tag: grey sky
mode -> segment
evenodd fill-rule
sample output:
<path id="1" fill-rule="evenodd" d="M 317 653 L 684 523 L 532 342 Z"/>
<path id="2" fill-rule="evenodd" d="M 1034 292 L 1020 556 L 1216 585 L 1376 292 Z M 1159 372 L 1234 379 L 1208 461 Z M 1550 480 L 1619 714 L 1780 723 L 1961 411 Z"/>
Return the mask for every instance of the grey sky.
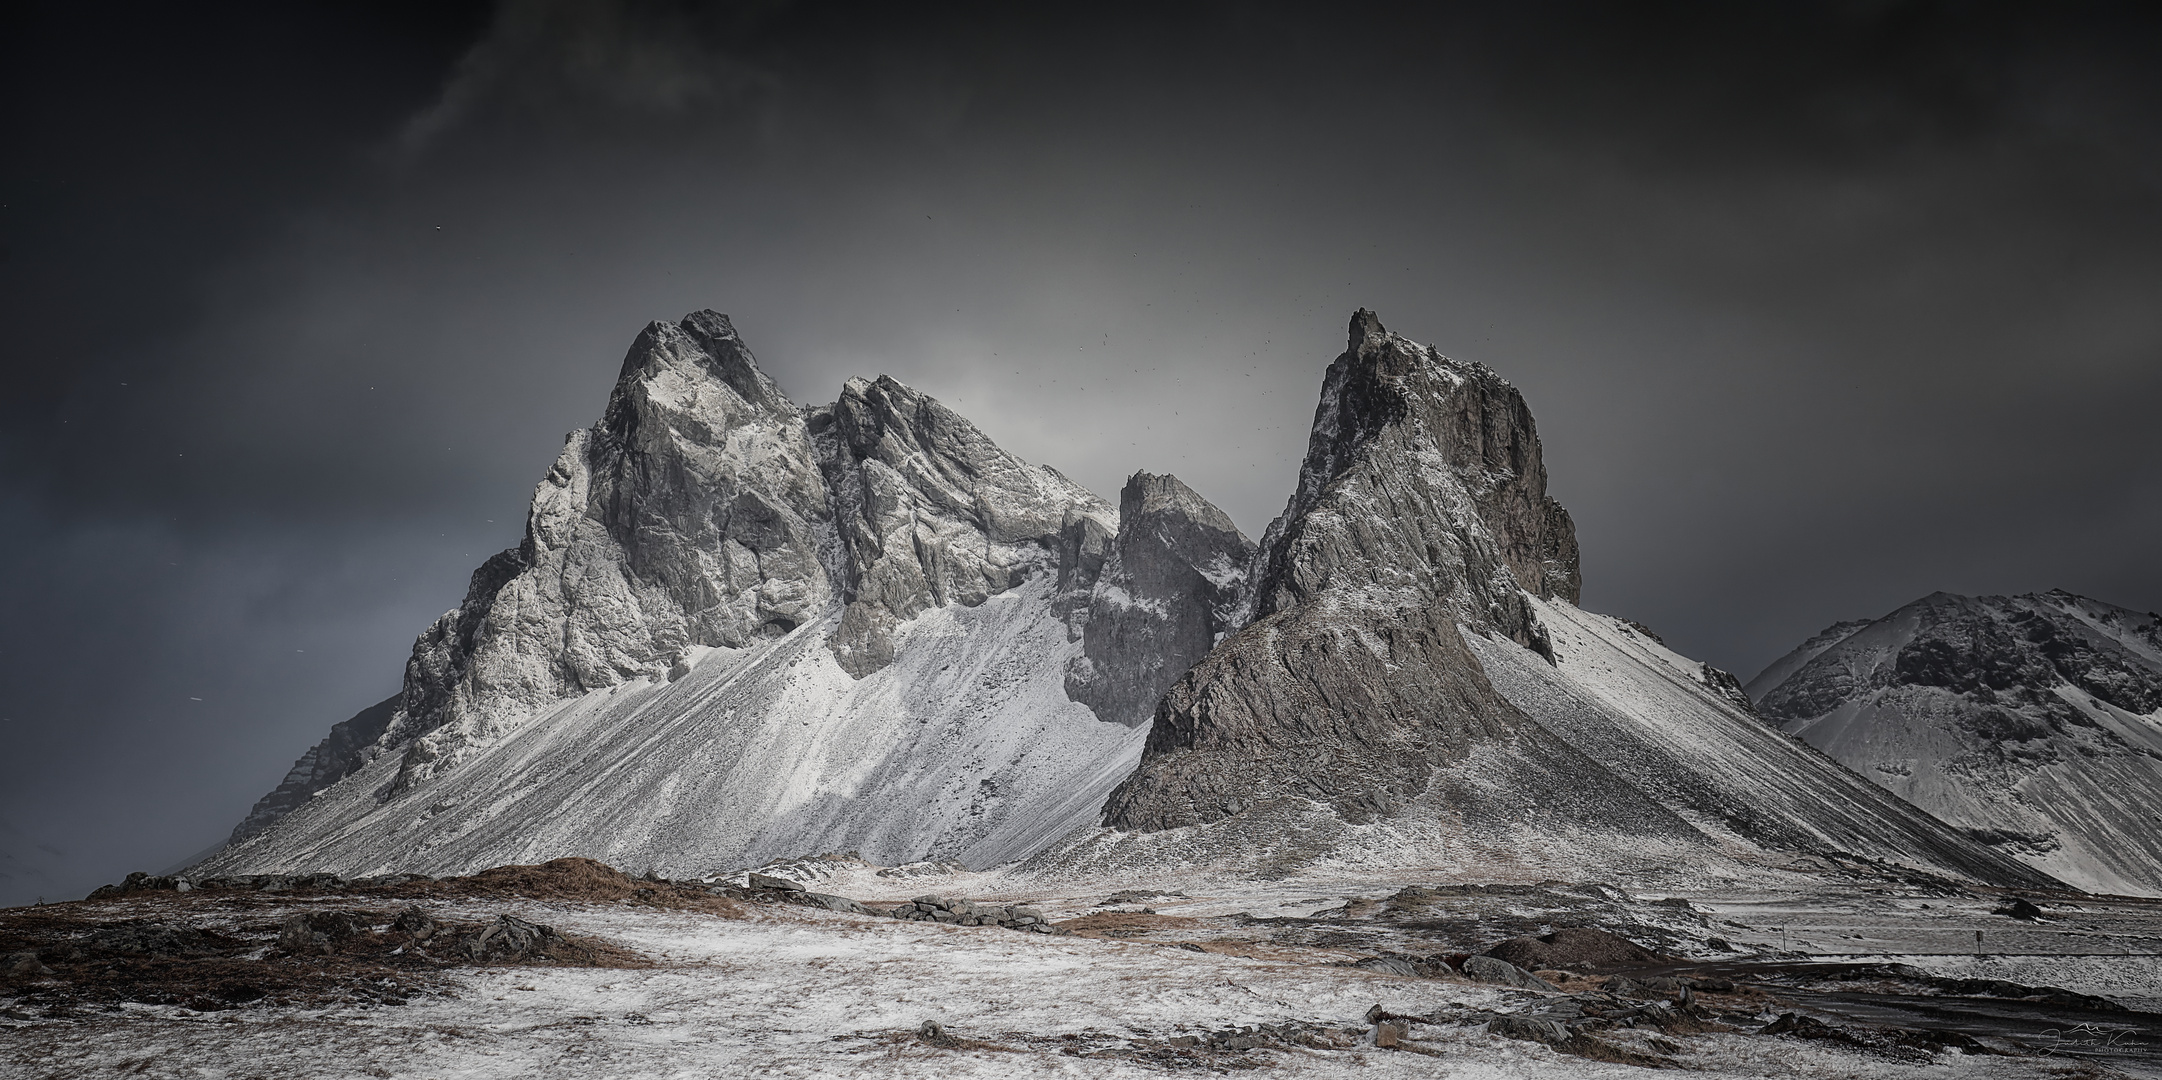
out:
<path id="1" fill-rule="evenodd" d="M 1680 649 L 1746 676 L 1831 620 L 1879 614 L 1928 591 L 2015 592 L 2061 586 L 2140 609 L 2162 607 L 2162 465 L 2152 422 L 2162 392 L 2162 168 L 2153 20 L 2132 7 L 1855 4 L 1442 9 L 1412 24 L 1354 10 L 1103 9 L 1071 19 L 989 7 L 925 16 L 874 8 L 508 3 L 495 10 L 37 14 L 11 40 L 4 234 L 9 389 L 3 408 L 1 708 L 0 904 L 75 892 L 134 868 L 158 869 L 217 839 L 327 726 L 393 690 L 414 633 L 457 599 L 474 564 L 517 539 L 524 501 L 568 430 L 591 423 L 639 326 L 707 306 L 730 313 L 765 366 L 799 402 L 829 401 L 847 376 L 887 373 L 947 400 L 1007 448 L 1111 495 L 1134 468 L 1175 472 L 1257 534 L 1288 494 L 1321 376 L 1353 308 L 1515 381 L 1538 416 L 1555 492 L 1579 521 L 1588 607 L 1643 620 Z"/>

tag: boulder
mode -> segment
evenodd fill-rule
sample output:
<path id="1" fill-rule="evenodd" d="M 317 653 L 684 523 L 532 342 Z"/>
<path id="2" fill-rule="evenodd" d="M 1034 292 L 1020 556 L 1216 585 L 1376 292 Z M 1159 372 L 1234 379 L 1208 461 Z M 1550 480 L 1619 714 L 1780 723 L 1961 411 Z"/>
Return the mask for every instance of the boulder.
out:
<path id="1" fill-rule="evenodd" d="M 2031 902 L 2023 898 L 2016 898 L 2013 902 L 2005 907 L 1994 910 L 1992 914 L 2030 922 L 2039 921 L 2043 916 L 2043 912 Z"/>
<path id="2" fill-rule="evenodd" d="M 1513 1039 L 1538 1042 L 1552 1047 L 1568 1042 L 1573 1034 L 1569 1028 L 1557 1021 L 1541 1018 L 1511 1016 L 1497 1018 L 1489 1022 L 1487 1033 Z"/>
<path id="3" fill-rule="evenodd" d="M 802 894 L 809 900 L 830 910 L 865 915 L 876 914 L 855 900 L 843 896 L 806 891 Z"/>
<path id="4" fill-rule="evenodd" d="M 1409 977 L 1416 977 L 1420 974 L 1417 969 L 1410 961 L 1394 956 L 1374 956 L 1357 961 L 1352 966 L 1359 969 Z"/>
<path id="5" fill-rule="evenodd" d="M 1559 991 L 1554 985 L 1511 963 L 1488 956 L 1473 956 L 1466 959 L 1462 967 L 1462 974 L 1477 981 L 1502 985 L 1523 989 L 1552 992 Z"/>
<path id="6" fill-rule="evenodd" d="M 500 915 L 493 924 L 460 940 L 460 951 L 475 961 L 486 962 L 515 961 L 551 957 L 557 948 L 567 943 L 553 928 L 528 922 L 510 915 Z"/>
<path id="7" fill-rule="evenodd" d="M 24 981 L 54 974 L 52 970 L 41 962 L 39 955 L 34 949 L 9 954 L 0 958 L 0 977 L 12 981 Z"/>
<path id="8" fill-rule="evenodd" d="M 1608 932 L 1587 928 L 1564 928 L 1543 936 L 1526 936 L 1510 939 L 1486 951 L 1486 955 L 1528 969 L 1585 970 L 1666 963 L 1672 959 Z"/>
<path id="9" fill-rule="evenodd" d="M 748 887 L 755 889 L 763 889 L 786 892 L 807 892 L 806 886 L 791 880 L 753 872 L 748 874 Z"/>
<path id="10" fill-rule="evenodd" d="M 294 955 L 312 955 L 330 952 L 339 944 L 368 932 L 367 918 L 359 913 L 338 911 L 319 911 L 292 914 L 281 925 L 278 947 L 283 952 Z"/>
<path id="11" fill-rule="evenodd" d="M 208 954 L 217 951 L 219 943 L 216 938 L 192 927 L 149 920 L 136 920 L 102 927 L 93 933 L 85 943 L 86 950 L 94 955 L 159 958 Z"/>
<path id="12" fill-rule="evenodd" d="M 437 920 L 417 906 L 407 908 L 400 913 L 392 925 L 393 929 L 410 935 L 415 941 L 424 943 L 440 931 L 441 925 Z"/>

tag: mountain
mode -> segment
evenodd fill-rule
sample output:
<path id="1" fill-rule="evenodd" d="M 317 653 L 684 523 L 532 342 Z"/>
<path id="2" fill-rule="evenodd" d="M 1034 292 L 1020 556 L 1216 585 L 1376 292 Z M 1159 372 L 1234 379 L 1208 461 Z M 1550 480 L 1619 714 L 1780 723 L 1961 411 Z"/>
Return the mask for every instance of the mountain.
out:
<path id="1" fill-rule="evenodd" d="M 1296 490 L 1255 554 L 1249 621 L 1172 686 L 1159 704 L 1139 768 L 1110 796 L 1105 830 L 1073 839 L 1037 860 L 1042 867 L 1101 868 L 1198 861 L 1287 873 L 1308 865 L 1416 866 L 1493 875 L 1500 868 L 1559 876 L 1612 870 L 1646 882 L 1790 863 L 1799 854 L 1897 864 L 1996 882 L 2042 884 L 2048 879 L 1977 844 L 1758 721 L 1732 676 L 1674 654 L 1628 622 L 1579 610 L 1578 552 L 1570 516 L 1550 497 L 1534 420 L 1520 393 L 1493 372 L 1388 332 L 1369 311 L 1353 318 L 1346 350 L 1329 366 Z"/>
<path id="2" fill-rule="evenodd" d="M 937 856 L 983 866 L 1016 858 L 1097 817 L 1104 794 L 1132 768 L 1154 698 L 1210 646 L 1237 598 L 1248 543 L 1219 511 L 1170 476 L 1136 475 L 1120 511 L 1053 470 L 1015 460 L 946 406 L 891 379 L 849 381 L 833 405 L 799 408 L 766 376 L 726 317 L 709 311 L 647 327 L 629 351 L 601 422 L 573 434 L 534 493 L 522 543 L 480 566 L 462 603 L 419 636 L 397 697 L 335 727 L 197 872 L 295 869 L 456 871 L 568 855 L 684 874 L 800 853 L 849 850 L 895 863 Z"/>
<path id="3" fill-rule="evenodd" d="M 1747 689 L 1767 719 L 1889 790 L 2001 852 L 2090 891 L 2162 896 L 2162 619 L 2057 590 L 2040 595 L 1971 597 L 1934 593 L 1879 619 L 1834 624 L 1750 681 Z"/>
<path id="4" fill-rule="evenodd" d="M 1176 477 L 1136 473 L 1114 507 L 1050 469 L 1013 459 L 950 409 L 891 379 L 849 381 L 831 406 L 797 407 L 762 373 L 727 318 L 709 311 L 649 326 L 630 350 L 601 422 L 573 434 L 534 495 L 523 542 L 476 570 L 466 599 L 419 637 L 399 697 L 335 728 L 198 873 L 318 870 L 455 872 L 574 855 L 675 876 L 832 851 L 890 864 L 937 858 L 1062 875 L 1188 867 L 1273 875 L 1337 868 L 1682 881 L 1808 865 L 1894 865 L 2007 885 L 2053 885 L 2049 877 L 1955 830 L 1758 720 L 1732 676 L 1674 654 L 1634 623 L 1582 611 L 1575 526 L 1551 496 L 1530 408 L 1498 374 L 1403 338 L 1362 310 L 1326 375 L 1297 489 L 1258 545 Z"/>

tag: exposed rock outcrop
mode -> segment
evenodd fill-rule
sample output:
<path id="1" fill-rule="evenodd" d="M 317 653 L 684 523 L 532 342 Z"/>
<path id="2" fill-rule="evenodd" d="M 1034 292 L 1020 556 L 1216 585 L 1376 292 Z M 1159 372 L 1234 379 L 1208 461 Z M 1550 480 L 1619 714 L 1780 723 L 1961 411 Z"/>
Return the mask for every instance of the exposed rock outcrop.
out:
<path id="1" fill-rule="evenodd" d="M 634 679 L 660 677 L 692 646 L 744 647 L 760 637 L 782 635 L 823 613 L 835 588 L 820 552 L 833 532 L 832 511 L 806 419 L 754 362 L 726 317 L 710 311 L 648 326 L 630 349 L 601 423 L 572 434 L 531 501 L 524 541 L 476 570 L 467 599 L 416 641 L 391 738 L 407 743 L 396 786 L 402 791 L 455 764 L 471 748 L 498 736 L 533 712 L 577 694 Z"/>
<path id="2" fill-rule="evenodd" d="M 1551 652 L 1526 594 L 1576 598 L 1579 586 L 1573 529 L 1566 512 L 1545 493 L 1545 473 L 1529 411 L 1514 388 L 1481 366 L 1459 363 L 1383 329 L 1371 311 L 1352 319 L 1347 350 L 1328 368 L 1297 490 L 1262 542 L 1251 622 L 1177 683 L 1159 705 L 1141 769 L 1111 797 L 1106 823 L 1121 829 L 1155 830 L 1216 820 L 1285 796 L 1324 800 L 1353 822 L 1397 811 L 1480 743 L 1525 739 L 1556 766 L 1596 773 L 1491 690 L 1457 631 L 1458 624 L 1494 631 L 1535 650 Z"/>
<path id="3" fill-rule="evenodd" d="M 334 731 L 257 810 L 229 850 L 205 864 L 226 872 L 308 866 L 425 868 L 450 873 L 523 858 L 584 854 L 685 868 L 856 847 L 891 860 L 1013 858 L 1087 819 L 1139 751 L 1132 719 L 1104 725 L 1064 693 L 1064 674 L 1081 656 L 1101 573 L 1120 534 L 1116 509 L 1058 473 L 1011 457 L 948 407 L 890 378 L 848 381 L 835 404 L 800 409 L 762 372 L 725 316 L 704 311 L 646 328 L 628 352 L 600 423 L 572 434 L 534 496 L 522 542 L 477 569 L 465 599 L 417 640 L 399 697 Z M 1099 648 L 1095 671 L 1123 694 L 1148 694 L 1205 650 L 1235 598 L 1241 540 L 1221 514 L 1190 493 L 1140 517 L 1130 585 L 1148 591 L 1161 627 L 1143 627 L 1143 647 Z M 606 769 L 610 784 L 587 783 L 585 768 Z"/>
<path id="4" fill-rule="evenodd" d="M 1982 842 L 2064 880 L 2095 891 L 2162 895 L 2162 838 L 2153 809 L 2162 803 L 2162 619 L 2060 591 L 2013 597 L 1966 597 L 1937 592 L 1879 619 L 1838 623 L 1771 666 L 1748 685 L 1764 717 L 1845 765 Z"/>
<path id="5" fill-rule="evenodd" d="M 949 408 L 889 378 L 849 381 L 834 406 L 800 410 L 758 366 L 725 315 L 708 311 L 648 326 L 630 350 L 601 423 L 573 434 L 534 496 L 524 541 L 476 571 L 467 599 L 416 642 L 392 739 L 406 743 L 397 790 L 408 790 L 545 707 L 587 691 L 669 674 L 693 647 L 743 648 L 823 617 L 838 598 L 847 605 L 826 639 L 843 669 L 860 678 L 892 662 L 896 627 L 928 609 L 951 604 L 969 606 L 1059 566 L 1064 534 L 1080 519 L 1108 534 L 1116 525 L 1110 506 L 1054 471 L 1013 459 Z"/>
<path id="6" fill-rule="evenodd" d="M 1148 723 L 1166 689 L 1211 650 L 1241 615 L 1246 571 L 1254 549 L 1230 518 L 1173 476 L 1137 472 L 1127 482 L 1121 494 L 1118 532 L 1097 572 L 1083 624 L 1083 653 L 1069 668 L 1065 687 L 1070 697 L 1090 706 L 1099 718 L 1133 727 Z"/>
<path id="7" fill-rule="evenodd" d="M 830 642 L 843 667 L 859 677 L 892 662 L 894 627 L 928 609 L 954 603 L 971 607 L 1033 575 L 1059 570 L 1067 532 L 1088 521 L 1102 534 L 1115 528 L 1115 515 L 1103 501 L 1050 468 L 1029 465 L 1004 453 L 969 422 L 931 398 L 884 376 L 876 381 L 849 380 L 837 404 L 809 415 L 840 526 L 848 606 Z"/>
<path id="8" fill-rule="evenodd" d="M 227 843 L 237 842 L 257 833 L 307 801 L 318 792 L 363 767 L 381 751 L 378 744 L 397 712 L 401 696 L 394 695 L 333 726 L 329 734 L 298 759 L 278 787 L 258 800 L 247 816 L 234 829 Z"/>

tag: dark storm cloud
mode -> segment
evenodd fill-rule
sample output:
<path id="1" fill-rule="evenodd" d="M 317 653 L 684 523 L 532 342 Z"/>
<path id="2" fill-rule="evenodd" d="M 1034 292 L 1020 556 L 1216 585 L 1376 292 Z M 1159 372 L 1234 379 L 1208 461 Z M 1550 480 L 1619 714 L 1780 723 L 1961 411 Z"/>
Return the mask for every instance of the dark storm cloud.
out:
<path id="1" fill-rule="evenodd" d="M 493 9 L 39 13 L 12 40 L 4 268 L 10 389 L 4 401 L 6 746 L 41 768 L 0 797 L 0 872 L 74 887 L 210 843 L 322 729 L 391 689 L 412 634 L 459 595 L 467 569 L 517 536 L 525 497 L 566 431 L 596 416 L 623 350 L 645 320 L 721 307 L 798 401 L 830 401 L 845 377 L 889 372 L 951 402 L 1009 448 L 1111 494 L 1133 468 L 1175 471 L 1257 533 L 1283 504 L 1320 380 L 1352 307 L 1517 381 L 1539 416 L 1555 490 L 1580 521 L 1589 606 L 1647 620 L 1683 651 L 1747 673 L 1830 620 L 1879 613 L 1934 588 L 1990 593 L 2062 586 L 2143 608 L 2162 606 L 2154 550 L 2162 483 L 2150 432 L 2162 381 L 2162 160 L 2152 18 L 2136 7 L 1878 3 L 1459 7 L 1406 18 L 1379 8 L 1139 7 L 1075 15 L 1032 9 L 507 2 Z"/>

